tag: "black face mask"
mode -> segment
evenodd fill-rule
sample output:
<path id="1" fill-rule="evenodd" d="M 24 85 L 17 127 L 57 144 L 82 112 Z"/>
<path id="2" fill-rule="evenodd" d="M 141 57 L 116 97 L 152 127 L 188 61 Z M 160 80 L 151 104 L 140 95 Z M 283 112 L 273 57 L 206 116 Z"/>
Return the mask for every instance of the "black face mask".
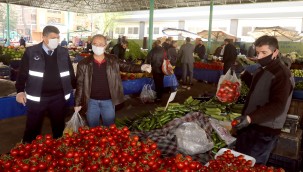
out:
<path id="1" fill-rule="evenodd" d="M 272 58 L 273 54 L 271 54 L 261 59 L 258 59 L 257 62 L 263 67 L 267 66 L 268 64 L 272 62 L 273 59 Z"/>

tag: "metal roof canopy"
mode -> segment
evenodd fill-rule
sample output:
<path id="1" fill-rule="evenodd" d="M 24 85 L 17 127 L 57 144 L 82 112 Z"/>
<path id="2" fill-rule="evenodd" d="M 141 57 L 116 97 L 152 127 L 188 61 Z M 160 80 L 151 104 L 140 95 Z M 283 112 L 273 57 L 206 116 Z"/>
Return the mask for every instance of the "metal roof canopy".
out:
<path id="1" fill-rule="evenodd" d="M 94 13 L 115 12 L 132 11 L 149 10 L 150 6 L 150 0 L 0 0 L 0 3 L 6 3 L 18 5 L 28 6 L 49 9 L 65 11 L 80 13 L 87 13 L 85 14 Z M 185 7 L 210 6 L 210 0 L 155 0 L 154 9 L 160 9 L 177 8 Z M 214 0 L 214 5 L 242 4 L 256 3 L 269 2 L 294 1 L 301 1 L 299 0 Z"/>

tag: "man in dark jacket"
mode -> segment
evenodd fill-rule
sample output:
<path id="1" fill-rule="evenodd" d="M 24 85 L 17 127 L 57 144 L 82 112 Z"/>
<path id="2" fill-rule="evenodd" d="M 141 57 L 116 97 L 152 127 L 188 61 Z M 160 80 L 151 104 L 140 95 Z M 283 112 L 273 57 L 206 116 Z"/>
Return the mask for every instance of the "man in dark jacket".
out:
<path id="1" fill-rule="evenodd" d="M 47 111 L 50 118 L 53 134 L 53 138 L 57 138 L 61 137 L 65 126 L 65 114 L 66 102 L 70 97 L 72 89 L 75 88 L 75 77 L 74 72 L 67 49 L 60 46 L 58 46 L 59 42 L 59 30 L 53 26 L 46 26 L 43 30 L 43 41 L 41 43 L 27 48 L 23 56 L 18 77 L 16 83 L 17 96 L 16 97 L 17 102 L 27 106 L 27 118 L 25 130 L 23 138 L 23 142 L 29 143 L 37 137 L 41 132 L 42 125 L 45 112 Z"/>
<path id="2" fill-rule="evenodd" d="M 177 60 L 178 60 L 178 56 L 177 49 L 176 49 L 178 45 L 177 42 L 178 41 L 172 41 L 172 45 L 171 46 L 168 50 L 167 54 L 169 59 L 172 66 L 176 66 Z"/>
<path id="3" fill-rule="evenodd" d="M 121 103 L 125 100 L 124 98 L 123 87 L 120 75 L 120 70 L 126 72 L 140 72 L 144 71 L 151 72 L 151 67 L 147 64 L 139 65 L 135 65 L 123 62 L 113 55 L 105 53 L 105 48 L 107 44 L 106 38 L 102 35 L 95 35 L 92 39 L 92 50 L 94 54 L 80 61 L 77 67 L 77 85 L 75 97 L 75 111 L 79 111 L 83 106 L 86 113 L 88 123 L 90 127 L 100 126 L 100 117 L 102 117 L 102 121 L 104 126 L 108 126 L 114 124 L 115 114 L 115 106 Z"/>
<path id="4" fill-rule="evenodd" d="M 224 45 L 223 61 L 224 65 L 223 70 L 223 74 L 227 74 L 226 73 L 234 64 L 236 60 L 237 56 L 237 52 L 236 47 L 232 44 L 232 40 L 229 39 L 225 39 L 224 41 L 225 47 Z"/>
<path id="5" fill-rule="evenodd" d="M 250 88 L 244 108 L 241 116 L 237 119 L 240 123 L 236 125 L 237 135 L 236 150 L 240 152 L 251 156 L 255 158 L 257 164 L 266 164 L 267 161 L 271 152 L 275 146 L 280 132 L 285 122 L 292 96 L 294 85 L 294 80 L 289 69 L 282 63 L 278 56 L 279 52 L 278 40 L 274 37 L 265 35 L 257 39 L 255 43 L 257 55 L 257 62 L 261 65 L 254 74 L 253 76 L 248 72 L 244 72 L 241 77 Z"/>
<path id="6" fill-rule="evenodd" d="M 254 43 L 249 47 L 247 54 L 247 58 L 253 61 L 256 61 L 256 49 Z"/>
<path id="7" fill-rule="evenodd" d="M 117 43 L 113 48 L 111 51 L 111 55 L 112 54 L 116 55 L 119 59 L 124 60 L 125 60 L 125 54 L 128 43 L 126 40 L 121 40 L 121 43 Z"/>
<path id="8" fill-rule="evenodd" d="M 68 44 L 65 38 L 61 41 L 61 46 L 63 47 L 67 47 Z"/>
<path id="9" fill-rule="evenodd" d="M 24 46 L 26 46 L 26 42 L 24 38 L 22 36 L 19 41 L 20 46 L 26 47 Z"/>
<path id="10" fill-rule="evenodd" d="M 168 51 L 169 48 L 171 48 L 172 44 L 171 45 L 172 39 L 171 37 L 170 37 L 166 39 L 165 42 L 162 43 L 162 47 L 163 47 L 165 51 Z"/>
<path id="11" fill-rule="evenodd" d="M 151 51 L 148 53 L 146 61 L 149 64 L 151 64 L 152 70 L 153 79 L 155 84 L 156 96 L 157 96 L 156 101 L 156 102 L 160 102 L 161 100 L 164 89 L 164 85 L 163 81 L 164 77 L 164 73 L 162 71 L 162 65 L 165 53 L 166 53 L 163 47 L 161 47 L 161 41 L 159 40 L 157 40 L 153 43 Z"/>
<path id="12" fill-rule="evenodd" d="M 196 41 L 196 45 L 194 50 L 194 54 L 195 52 L 199 57 L 200 59 L 204 59 L 205 54 L 206 50 L 204 44 L 203 46 L 203 41 L 201 39 L 197 39 Z"/>

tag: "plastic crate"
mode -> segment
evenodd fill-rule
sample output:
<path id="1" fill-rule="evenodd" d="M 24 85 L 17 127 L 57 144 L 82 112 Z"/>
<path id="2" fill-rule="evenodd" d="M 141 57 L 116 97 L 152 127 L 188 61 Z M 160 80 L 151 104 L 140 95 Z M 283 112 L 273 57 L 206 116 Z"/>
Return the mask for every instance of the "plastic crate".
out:
<path id="1" fill-rule="evenodd" d="M 292 98 L 297 99 L 303 100 L 303 90 L 294 90 L 293 93 Z"/>
<path id="2" fill-rule="evenodd" d="M 1 66 L 0 69 L 0 78 L 6 78 L 4 79 L 9 78 L 10 74 L 10 67 L 6 66 Z"/>
<path id="3" fill-rule="evenodd" d="M 294 77 L 295 83 L 302 81 L 303 81 L 303 77 Z"/>
<path id="4" fill-rule="evenodd" d="M 271 154 L 267 163 L 267 166 L 273 166 L 277 168 L 282 168 L 287 172 L 298 172 L 300 171 L 302 158 L 300 157 L 297 159 L 293 159 L 274 154 Z"/>

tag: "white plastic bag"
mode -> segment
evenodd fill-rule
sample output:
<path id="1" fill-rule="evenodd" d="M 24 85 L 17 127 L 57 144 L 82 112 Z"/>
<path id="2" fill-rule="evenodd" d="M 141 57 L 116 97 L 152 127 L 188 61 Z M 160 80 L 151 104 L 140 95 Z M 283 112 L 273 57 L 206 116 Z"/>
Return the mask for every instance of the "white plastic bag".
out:
<path id="1" fill-rule="evenodd" d="M 64 134 L 67 133 L 70 135 L 72 135 L 73 132 L 78 132 L 78 128 L 84 126 L 85 124 L 83 118 L 82 120 L 80 113 L 79 115 L 79 111 L 75 111 L 71 118 L 66 124 L 65 128 L 63 132 Z"/>
<path id="2" fill-rule="evenodd" d="M 225 143 L 229 146 L 235 142 L 236 140 L 236 138 L 232 136 L 228 130 L 219 124 L 219 121 L 215 119 L 210 118 L 209 121 L 212 127 L 221 139 L 225 141 Z"/>
<path id="3" fill-rule="evenodd" d="M 213 142 L 207 138 L 206 132 L 196 123 L 194 122 L 188 122 L 181 124 L 177 129 L 175 133 L 175 134 L 177 138 L 177 147 L 179 151 L 185 154 L 189 155 L 193 155 L 197 154 L 204 153 L 212 149 L 214 146 Z"/>
<path id="4" fill-rule="evenodd" d="M 153 90 L 152 89 L 150 84 L 145 84 L 143 87 L 142 92 L 141 90 L 140 98 L 143 103 L 152 102 L 154 102 L 154 100 L 156 97 L 156 92 Z"/>
<path id="5" fill-rule="evenodd" d="M 221 75 L 221 77 L 220 77 L 217 89 L 216 96 L 221 102 L 226 103 L 232 103 L 236 101 L 240 95 L 241 84 L 241 80 L 237 78 L 236 74 L 234 71 L 232 75 L 231 73 L 231 69 L 229 69 L 225 75 Z"/>

